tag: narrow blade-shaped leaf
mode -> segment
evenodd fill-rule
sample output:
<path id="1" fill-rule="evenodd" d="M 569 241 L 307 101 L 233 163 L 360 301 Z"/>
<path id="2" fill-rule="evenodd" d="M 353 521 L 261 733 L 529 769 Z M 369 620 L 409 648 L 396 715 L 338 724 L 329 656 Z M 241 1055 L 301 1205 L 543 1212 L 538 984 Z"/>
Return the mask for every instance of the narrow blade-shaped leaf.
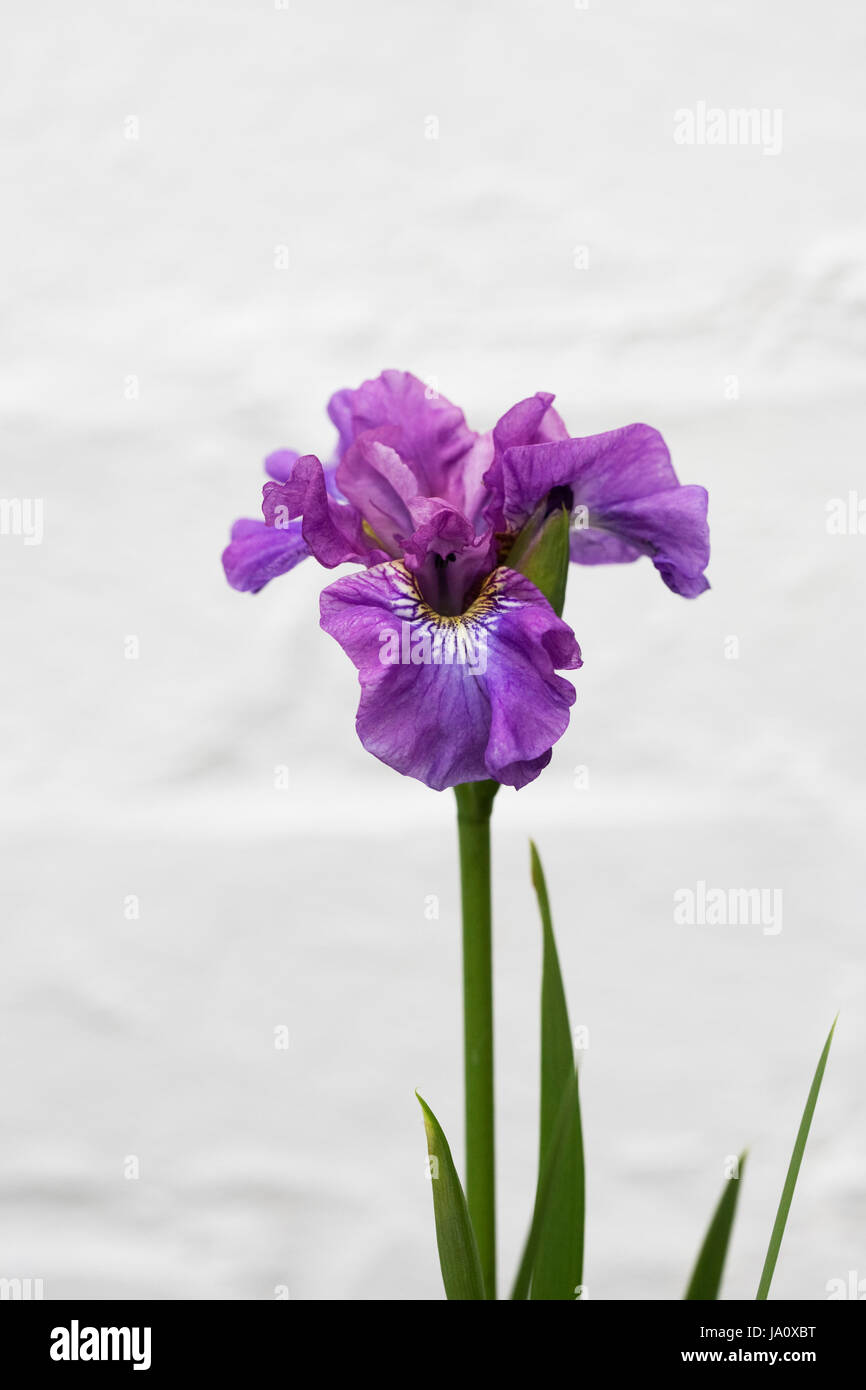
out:
<path id="1" fill-rule="evenodd" d="M 528 1298 L 539 1247 L 550 1207 L 551 1197 L 559 1181 L 559 1170 L 566 1147 L 566 1139 L 570 1131 L 575 1108 L 578 1102 L 577 1075 L 576 1069 L 571 1075 L 562 1096 L 553 1133 L 544 1167 L 539 1177 L 532 1220 L 511 1296 L 512 1300 L 524 1300 Z"/>
<path id="2" fill-rule="evenodd" d="M 684 1296 L 685 1300 L 697 1300 L 712 1301 L 718 1299 L 724 1268 L 736 1211 L 741 1179 L 746 1157 L 745 1153 L 739 1157 L 737 1175 L 728 1179 L 711 1221 L 697 1259 L 688 1288 Z"/>
<path id="3" fill-rule="evenodd" d="M 817 1066 L 795 1142 L 776 1217 L 756 1297 L 757 1301 L 766 1301 L 774 1272 L 814 1113 L 837 1021 L 834 1019 Z"/>
<path id="4" fill-rule="evenodd" d="M 418 1095 L 423 1114 L 426 1133 L 439 1260 L 447 1300 L 482 1300 L 486 1299 L 479 1255 L 465 1197 L 444 1132 L 426 1102 Z"/>
<path id="5" fill-rule="evenodd" d="M 532 1300 L 573 1300 L 582 1281 L 585 1209 L 585 1179 L 579 1091 L 575 1081 L 570 1112 L 560 1141 L 561 1147 L 541 1229 L 532 1273 L 531 1294 Z M 552 1149 L 562 1098 L 575 1075 L 574 1048 L 543 870 L 536 846 L 531 842 L 531 874 L 539 905 L 543 932 L 543 962 L 541 1012 L 541 1084 L 539 1170 L 539 1183 Z"/>

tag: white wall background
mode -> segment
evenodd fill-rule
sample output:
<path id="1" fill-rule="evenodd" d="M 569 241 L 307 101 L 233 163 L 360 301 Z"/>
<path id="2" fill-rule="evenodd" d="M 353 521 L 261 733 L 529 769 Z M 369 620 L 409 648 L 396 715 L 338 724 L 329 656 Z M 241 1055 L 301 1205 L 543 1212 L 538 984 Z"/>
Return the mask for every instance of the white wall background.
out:
<path id="1" fill-rule="evenodd" d="M 391 365 L 432 377 L 481 429 L 523 394 L 549 388 L 576 433 L 647 419 L 668 436 L 681 478 L 710 487 L 713 591 L 692 605 L 669 594 L 648 565 L 574 572 L 566 611 L 585 652 L 574 719 L 543 779 L 497 807 L 497 956 L 502 1274 L 511 1276 L 531 1206 L 536 1146 L 538 930 L 526 865 L 530 832 L 546 857 L 573 1020 L 591 1029 L 583 1077 L 590 1202 L 587 1281 L 594 1298 L 679 1297 L 730 1154 L 751 1145 L 726 1293 L 753 1296 L 794 1133 L 820 1046 L 836 1009 L 842 1016 L 775 1284 L 776 1295 L 822 1299 L 828 1278 L 866 1275 L 863 648 L 865 536 L 827 534 L 826 503 L 864 485 L 861 367 L 865 336 L 863 7 L 852 0 L 640 4 L 633 0 L 396 3 L 230 0 L 110 4 L 4 7 L 3 496 L 44 498 L 44 543 L 0 536 L 3 604 L 3 942 L 0 981 L 0 1275 L 43 1277 L 48 1296 L 269 1298 L 280 1283 L 296 1298 L 439 1298 L 440 1292 L 416 1085 L 461 1150 L 457 884 L 450 797 L 401 780 L 365 754 L 354 736 L 355 672 L 317 623 L 316 593 L 328 577 L 310 563 L 253 599 L 225 587 L 218 558 L 232 518 L 257 513 L 261 456 L 281 444 L 328 451 L 327 396 Z M 672 893 L 702 878 L 714 886 L 783 888 L 784 929 L 674 927 Z M 698 104 L 782 110 L 783 149 L 679 147 L 673 112 Z M 127 894 L 140 895 L 140 921 L 124 919 Z M 290 791 L 274 790 L 276 764 L 290 768 Z M 429 893 L 442 900 L 438 923 L 423 916 Z M 126 636 L 140 639 L 140 660 L 123 659 Z M 139 1157 L 140 1180 L 124 1180 L 127 1155 Z"/>

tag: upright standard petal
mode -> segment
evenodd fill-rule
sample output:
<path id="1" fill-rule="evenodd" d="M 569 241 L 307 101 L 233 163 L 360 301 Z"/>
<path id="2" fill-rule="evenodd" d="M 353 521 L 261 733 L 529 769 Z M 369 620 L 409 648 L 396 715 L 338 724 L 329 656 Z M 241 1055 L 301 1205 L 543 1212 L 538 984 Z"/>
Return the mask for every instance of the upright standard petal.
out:
<path id="1" fill-rule="evenodd" d="M 535 778 L 549 760 L 552 746 L 566 729 L 575 694 L 572 684 L 555 673 L 560 669 L 575 669 L 582 664 L 579 649 L 572 632 L 528 579 L 503 567 L 492 572 L 465 613 L 448 617 L 435 613 L 422 597 L 412 573 L 399 561 L 392 561 L 337 581 L 321 594 L 321 625 L 339 642 L 358 670 L 362 693 L 356 723 L 362 745 L 394 769 L 437 789 L 490 778 L 519 788 Z"/>
<path id="2" fill-rule="evenodd" d="M 479 531 L 487 528 L 489 522 L 485 515 L 489 500 L 489 493 L 486 476 L 494 460 L 493 431 L 478 436 L 470 449 L 460 462 L 460 488 L 452 490 L 455 502 Z"/>
<path id="3" fill-rule="evenodd" d="M 230 543 L 223 552 L 222 561 L 227 580 L 235 590 L 257 593 L 272 579 L 288 572 L 309 555 L 310 551 L 302 536 L 300 521 L 292 522 L 287 528 L 277 529 L 269 526 L 263 521 L 242 519 L 233 524 Z"/>
<path id="4" fill-rule="evenodd" d="M 557 411 L 553 409 L 554 393 L 536 392 L 534 396 L 524 399 L 508 410 L 500 419 L 494 428 L 493 435 L 496 452 L 502 455 L 509 447 L 568 439 L 568 431 Z"/>
<path id="5" fill-rule="evenodd" d="M 378 436 L 379 431 L 392 427 L 386 441 L 394 447 L 404 461 L 413 465 L 420 482 L 419 492 L 459 501 L 453 490 L 460 484 L 458 464 L 471 447 L 476 437 L 466 424 L 463 412 L 411 374 L 387 369 L 379 377 L 365 382 L 357 390 L 345 389 L 336 393 L 329 403 L 328 412 L 339 433 L 339 451 L 341 458 L 361 434 L 371 431 Z"/>
<path id="6" fill-rule="evenodd" d="M 649 555 L 668 588 L 690 598 L 710 587 L 703 573 L 710 557 L 706 490 L 679 484 L 667 447 L 659 431 L 639 423 L 596 436 L 510 447 L 503 454 L 502 477 L 503 514 L 509 528 L 517 531 L 545 497 L 564 502 L 572 512 L 575 528 L 571 544 L 572 558 L 581 563 L 593 564 L 632 561 L 640 555 Z"/>
<path id="7" fill-rule="evenodd" d="M 483 480 L 487 491 L 486 517 L 496 529 L 505 529 L 503 462 L 506 450 L 521 445 L 525 446 L 568 438 L 567 430 L 560 416 L 553 408 L 554 394 L 546 392 L 536 392 L 534 396 L 522 400 L 508 410 L 498 421 L 491 434 L 491 459 Z"/>
<path id="8" fill-rule="evenodd" d="M 337 468 L 338 484 L 342 493 L 366 520 L 387 551 L 395 557 L 400 554 L 400 540 L 413 529 L 408 504 L 421 490 L 418 479 L 412 467 L 403 460 L 388 440 L 398 441 L 400 433 L 390 426 L 383 431 L 385 438 L 379 438 L 374 430 L 361 435 L 349 448 Z"/>

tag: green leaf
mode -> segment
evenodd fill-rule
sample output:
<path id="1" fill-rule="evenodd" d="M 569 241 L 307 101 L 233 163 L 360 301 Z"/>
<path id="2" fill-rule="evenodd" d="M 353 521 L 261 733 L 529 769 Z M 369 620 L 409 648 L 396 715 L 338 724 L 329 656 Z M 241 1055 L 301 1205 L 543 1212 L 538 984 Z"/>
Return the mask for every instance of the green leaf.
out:
<path id="1" fill-rule="evenodd" d="M 427 1143 L 439 1259 L 447 1300 L 482 1300 L 486 1298 L 478 1250 L 464 1194 L 446 1138 L 438 1122 L 424 1100 L 416 1093 L 423 1112 Z"/>
<path id="2" fill-rule="evenodd" d="M 585 1209 L 585 1179 L 579 1092 L 575 1085 L 570 1116 L 567 1123 L 532 1274 L 531 1296 L 533 1300 L 574 1300 L 576 1288 L 582 1284 Z M 575 1072 L 573 1041 L 551 917 L 547 888 L 536 844 L 530 841 L 532 882 L 538 899 L 543 931 L 543 962 L 541 1008 L 541 1080 L 539 1180 L 552 1149 L 560 1104 Z"/>
<path id="3" fill-rule="evenodd" d="M 543 962 L 541 1028 L 541 1091 L 539 1173 L 532 1222 L 511 1299 L 574 1300 L 582 1280 L 585 1208 L 585 1179 L 578 1081 L 566 1002 L 554 937 L 546 885 L 537 847 L 530 841 L 532 881 L 538 898 L 543 930 Z"/>
<path id="4" fill-rule="evenodd" d="M 544 1167 L 539 1177 L 532 1220 L 522 1257 L 511 1295 L 512 1300 L 526 1300 L 529 1296 L 533 1273 L 548 1214 L 551 1208 L 551 1199 L 559 1180 L 559 1172 L 567 1146 L 566 1142 L 578 1102 L 577 1073 L 575 1069 L 571 1075 L 561 1098 L 553 1134 Z"/>
<path id="5" fill-rule="evenodd" d="M 741 1179 L 746 1157 L 745 1153 L 739 1156 L 737 1176 L 728 1179 L 711 1221 L 697 1259 L 688 1288 L 684 1296 L 686 1300 L 714 1301 L 718 1299 L 725 1262 L 736 1211 Z"/>
<path id="6" fill-rule="evenodd" d="M 557 615 L 561 616 L 564 604 L 570 557 L 570 514 L 564 506 L 545 517 L 544 512 L 547 503 L 542 503 L 517 537 L 505 562 L 509 567 L 526 575 L 546 597 Z"/>
<path id="7" fill-rule="evenodd" d="M 806 1102 L 784 1185 L 755 1301 L 766 1301 L 776 1265 L 794 1192 L 798 1177 L 838 1017 L 832 1025 L 819 1060 Z"/>

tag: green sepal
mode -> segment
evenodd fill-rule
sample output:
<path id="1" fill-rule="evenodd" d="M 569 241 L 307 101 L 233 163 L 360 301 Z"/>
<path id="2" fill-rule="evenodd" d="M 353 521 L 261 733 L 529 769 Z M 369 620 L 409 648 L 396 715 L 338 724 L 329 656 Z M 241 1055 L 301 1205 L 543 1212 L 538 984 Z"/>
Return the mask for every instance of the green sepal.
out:
<path id="1" fill-rule="evenodd" d="M 546 501 L 538 507 L 517 536 L 505 562 L 507 566 L 528 577 L 545 596 L 557 615 L 561 616 L 564 604 L 570 556 L 570 514 L 564 506 L 545 516 Z"/>

